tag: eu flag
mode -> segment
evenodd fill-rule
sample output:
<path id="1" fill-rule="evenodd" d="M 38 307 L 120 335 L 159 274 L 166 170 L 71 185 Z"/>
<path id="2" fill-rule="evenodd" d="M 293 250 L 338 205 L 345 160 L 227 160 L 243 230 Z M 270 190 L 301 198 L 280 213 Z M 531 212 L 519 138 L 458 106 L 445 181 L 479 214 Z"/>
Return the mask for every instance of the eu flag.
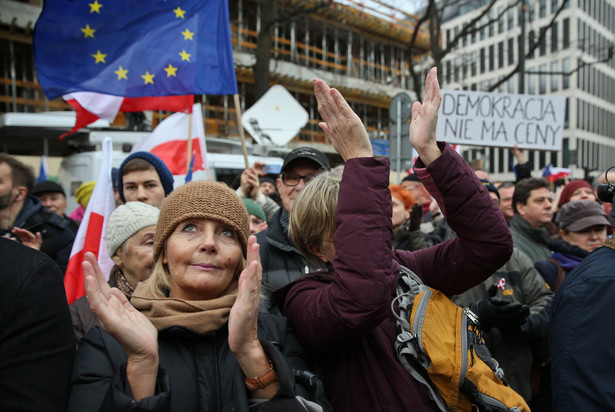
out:
<path id="1" fill-rule="evenodd" d="M 36 24 L 34 36 L 34 55 L 40 83 L 49 100 L 72 92 L 87 91 L 126 97 L 136 97 L 202 94 L 237 94 L 237 89 L 230 33 L 228 2 L 223 0 L 46 0 L 43 11 Z"/>

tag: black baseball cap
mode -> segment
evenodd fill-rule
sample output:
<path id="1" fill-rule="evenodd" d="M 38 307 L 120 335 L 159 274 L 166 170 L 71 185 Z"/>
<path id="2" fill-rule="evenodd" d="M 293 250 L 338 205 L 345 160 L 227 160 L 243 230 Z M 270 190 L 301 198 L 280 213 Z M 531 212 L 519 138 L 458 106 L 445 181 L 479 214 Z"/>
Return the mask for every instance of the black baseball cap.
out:
<path id="1" fill-rule="evenodd" d="M 320 151 L 316 149 L 308 147 L 301 147 L 291 151 L 285 156 L 281 171 L 283 174 L 291 163 L 299 159 L 306 159 L 311 160 L 316 163 L 322 168 L 328 171 L 331 169 L 329 161 L 327 157 Z"/>
<path id="2" fill-rule="evenodd" d="M 49 180 L 45 180 L 47 181 L 42 181 L 35 184 L 32 190 L 31 194 L 36 196 L 40 195 L 44 193 L 60 193 L 66 197 L 65 192 L 61 185 L 56 182 Z"/>

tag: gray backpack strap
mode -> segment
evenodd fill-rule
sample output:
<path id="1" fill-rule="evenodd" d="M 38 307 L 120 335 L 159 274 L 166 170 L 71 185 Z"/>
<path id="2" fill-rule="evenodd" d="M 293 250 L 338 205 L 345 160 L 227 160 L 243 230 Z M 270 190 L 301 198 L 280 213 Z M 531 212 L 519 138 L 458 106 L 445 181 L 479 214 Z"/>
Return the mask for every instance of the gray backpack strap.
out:
<path id="1" fill-rule="evenodd" d="M 420 277 L 409 269 L 400 265 L 400 276 L 396 292 L 396 296 L 391 303 L 391 309 L 395 318 L 396 318 L 399 332 L 395 344 L 395 348 L 398 360 L 417 382 L 427 389 L 427 393 L 437 406 L 440 411 L 445 412 L 449 411 L 446 403 L 439 392 L 433 384 L 426 371 L 429 367 L 431 362 L 422 352 L 417 337 L 412 334 L 412 326 L 409 322 L 414 300 L 417 294 L 421 292 L 425 287 Z"/>

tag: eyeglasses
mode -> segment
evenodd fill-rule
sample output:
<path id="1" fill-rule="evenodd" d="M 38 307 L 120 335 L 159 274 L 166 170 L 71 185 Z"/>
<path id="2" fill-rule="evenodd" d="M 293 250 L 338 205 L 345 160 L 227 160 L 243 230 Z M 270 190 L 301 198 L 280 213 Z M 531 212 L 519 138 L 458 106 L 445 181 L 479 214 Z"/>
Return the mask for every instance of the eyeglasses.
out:
<path id="1" fill-rule="evenodd" d="M 315 177 L 319 174 L 317 173 L 311 174 L 303 176 L 293 173 L 282 173 L 282 181 L 284 185 L 292 187 L 297 186 L 302 178 L 306 185 Z"/>

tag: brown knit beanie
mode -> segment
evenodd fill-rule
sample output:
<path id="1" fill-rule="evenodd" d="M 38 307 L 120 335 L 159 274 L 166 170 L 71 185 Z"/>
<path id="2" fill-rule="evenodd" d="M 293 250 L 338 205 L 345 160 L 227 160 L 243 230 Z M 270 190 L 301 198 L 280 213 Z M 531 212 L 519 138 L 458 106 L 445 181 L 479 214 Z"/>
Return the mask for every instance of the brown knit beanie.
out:
<path id="1" fill-rule="evenodd" d="M 161 253 L 165 241 L 180 222 L 190 218 L 202 218 L 215 220 L 227 224 L 235 230 L 238 234 L 244 257 L 246 256 L 249 231 L 248 214 L 242 201 L 229 187 L 222 183 L 206 181 L 195 181 L 186 184 L 173 191 L 165 200 L 161 208 L 154 240 L 154 260 L 157 260 Z"/>

